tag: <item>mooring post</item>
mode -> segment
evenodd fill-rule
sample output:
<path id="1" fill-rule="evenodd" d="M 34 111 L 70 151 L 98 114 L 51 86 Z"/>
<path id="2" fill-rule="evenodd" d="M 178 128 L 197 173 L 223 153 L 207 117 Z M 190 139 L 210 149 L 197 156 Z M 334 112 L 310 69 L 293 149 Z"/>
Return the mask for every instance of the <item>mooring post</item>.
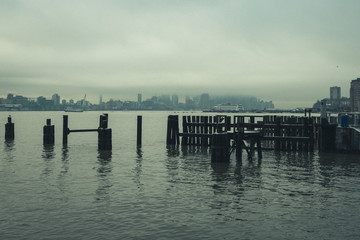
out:
<path id="1" fill-rule="evenodd" d="M 69 130 L 68 125 L 68 115 L 63 115 L 63 145 L 67 145 L 68 139 Z"/>
<path id="2" fill-rule="evenodd" d="M 178 119 L 178 115 L 170 115 L 168 116 L 167 131 L 167 145 L 178 144 L 179 144 L 179 130 Z"/>
<path id="3" fill-rule="evenodd" d="M 104 115 L 100 115 L 100 121 L 98 131 L 98 150 L 111 150 L 112 148 L 112 129 L 109 129 L 108 126 L 108 114 L 102 114 Z"/>
<path id="4" fill-rule="evenodd" d="M 12 119 L 10 115 L 8 117 L 8 121 L 5 125 L 5 139 L 8 140 L 13 140 L 14 138 L 14 123 L 12 123 Z"/>
<path id="5" fill-rule="evenodd" d="M 230 139 L 229 141 L 228 133 L 224 132 L 225 133 L 217 133 L 213 134 L 212 138 L 211 155 L 211 160 L 217 162 L 226 162 L 230 160 Z"/>
<path id="6" fill-rule="evenodd" d="M 98 149 L 101 150 L 111 150 L 112 148 L 112 129 L 106 128 L 99 128 L 98 131 Z"/>
<path id="7" fill-rule="evenodd" d="M 46 125 L 43 128 L 43 144 L 54 144 L 54 125 L 51 125 L 51 119 L 47 119 L 46 121 Z"/>
<path id="8" fill-rule="evenodd" d="M 104 115 L 100 115 L 99 128 L 108 128 L 108 114 L 102 114 Z"/>
<path id="9" fill-rule="evenodd" d="M 141 147 L 142 143 L 142 116 L 138 115 L 140 116 L 137 116 L 137 146 L 140 147 Z"/>

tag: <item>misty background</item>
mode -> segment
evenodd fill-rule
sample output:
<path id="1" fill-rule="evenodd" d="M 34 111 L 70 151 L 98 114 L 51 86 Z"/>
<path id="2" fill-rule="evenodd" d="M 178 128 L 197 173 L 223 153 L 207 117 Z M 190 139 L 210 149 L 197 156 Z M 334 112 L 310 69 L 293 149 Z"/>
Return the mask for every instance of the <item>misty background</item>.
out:
<path id="1" fill-rule="evenodd" d="M 360 31 L 358 25 L 360 21 L 360 1 L 316 0 L 290 1 L 286 0 L 218 1 L 162 1 L 158 0 L 146 1 L 81 0 L 77 1 L 39 0 L 26 1 L 0 0 L 0 96 L 6 96 L 9 92 L 30 97 L 47 96 L 57 93 L 64 98 L 81 99 L 86 92 L 88 100 L 97 104 L 101 93 L 104 100 L 112 98 L 136 100 L 138 93 L 142 93 L 144 98 L 162 94 L 178 94 L 181 101 L 188 95 L 207 93 L 214 95 L 239 95 L 254 96 L 266 100 L 272 100 L 276 108 L 287 108 L 312 105 L 316 100 L 329 96 L 329 86 L 341 86 L 343 96 L 349 96 L 350 81 L 359 77 Z"/>

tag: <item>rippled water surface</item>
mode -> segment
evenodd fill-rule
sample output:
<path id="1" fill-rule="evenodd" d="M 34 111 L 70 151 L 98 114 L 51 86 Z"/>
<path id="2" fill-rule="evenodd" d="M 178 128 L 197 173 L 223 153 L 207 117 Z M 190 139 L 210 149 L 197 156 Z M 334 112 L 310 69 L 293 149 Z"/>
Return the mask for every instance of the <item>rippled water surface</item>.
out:
<path id="1" fill-rule="evenodd" d="M 211 164 L 209 149 L 165 146 L 167 116 L 175 112 L 109 112 L 109 127 L 113 129 L 113 151 L 97 151 L 97 133 L 70 133 L 67 148 L 62 148 L 62 112 L 13 112 L 12 116 L 15 123 L 15 142 L 4 142 L 4 126 L 0 131 L 1 142 L 0 149 L 0 239 L 7 239 L 360 239 L 360 177 L 360 155 L 352 154 L 276 152 L 266 150 L 260 163 L 257 158 L 249 162 L 244 154 L 242 163 L 236 162 L 233 155 L 230 163 Z M 100 112 L 85 112 L 81 113 L 69 113 L 69 129 L 97 128 Z M 42 144 L 42 128 L 47 118 L 51 118 L 55 127 L 56 141 L 55 146 L 45 148 Z M 136 149 L 136 115 L 143 115 L 143 145 L 141 149 Z M 8 113 L 0 112 L 0 120 L 5 124 Z"/>

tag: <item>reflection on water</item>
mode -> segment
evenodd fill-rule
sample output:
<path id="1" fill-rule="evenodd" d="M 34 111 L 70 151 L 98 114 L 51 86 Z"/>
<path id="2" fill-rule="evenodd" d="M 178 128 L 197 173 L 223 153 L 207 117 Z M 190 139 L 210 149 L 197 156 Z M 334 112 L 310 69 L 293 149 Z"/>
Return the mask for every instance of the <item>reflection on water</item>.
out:
<path id="1" fill-rule="evenodd" d="M 51 160 L 54 159 L 55 155 L 54 150 L 54 145 L 52 145 L 48 144 L 50 145 L 45 145 L 43 146 L 42 157 L 45 161 L 45 166 L 42 173 L 43 176 L 48 176 L 53 172 L 54 164 Z"/>
<path id="2" fill-rule="evenodd" d="M 136 142 L 132 129 L 125 126 L 120 134 L 114 134 L 114 147 L 112 151 L 97 151 L 97 141 L 87 141 L 86 134 L 75 135 L 83 143 L 62 148 L 61 142 L 53 147 L 43 146 L 41 137 L 34 141 L 5 142 L 0 155 L 1 204 L 0 211 L 0 236 L 4 239 L 175 239 L 359 239 L 360 210 L 358 204 L 360 197 L 360 166 L 359 155 L 349 154 L 264 151 L 262 161 L 247 159 L 245 150 L 242 162 L 237 162 L 233 153 L 228 163 L 211 162 L 210 148 L 196 146 L 166 146 L 165 141 L 153 141 L 151 146 L 135 149 L 133 144 L 125 145 L 130 141 Z M 167 117 L 165 113 L 146 113 L 154 117 L 149 124 L 148 133 L 152 139 L 163 139 L 166 134 L 166 127 L 161 121 Z M 113 129 L 133 123 L 133 113 L 114 112 L 119 120 Z M 97 116 L 93 122 L 88 122 L 88 127 L 98 123 L 98 113 L 89 112 L 82 115 L 72 115 L 79 119 L 72 121 L 80 126 L 91 118 L 83 117 L 87 114 Z M 36 134 L 37 128 L 26 127 L 28 139 Z M 39 114 L 23 113 L 35 117 Z M 60 124 L 63 117 L 58 114 Z M 157 123 L 159 128 L 151 127 Z"/>
<path id="3" fill-rule="evenodd" d="M 7 161 L 13 161 L 14 157 L 13 152 L 16 150 L 14 140 L 5 140 L 4 145 L 4 152 L 6 153 L 6 157 L 5 155 Z"/>
<path id="4" fill-rule="evenodd" d="M 111 161 L 112 157 L 112 151 L 106 150 L 99 150 L 98 153 L 98 165 L 97 172 L 98 182 L 98 186 L 96 192 L 96 200 L 99 201 L 104 201 L 108 203 L 109 203 L 110 199 L 110 190 L 113 184 L 112 183 L 110 179 L 110 175 L 112 171 L 112 165 Z"/>
<path id="5" fill-rule="evenodd" d="M 54 145 L 50 144 L 47 144 L 43 146 L 42 158 L 45 160 L 50 160 L 54 158 L 55 156 L 54 149 Z"/>
<path id="6" fill-rule="evenodd" d="M 143 185 L 141 181 L 142 167 L 143 156 L 143 152 L 141 147 L 137 147 L 136 154 L 136 162 L 135 166 L 133 170 L 134 174 L 133 180 L 136 185 L 138 190 L 141 192 L 143 191 Z"/>
<path id="7" fill-rule="evenodd" d="M 180 155 L 179 146 L 175 145 L 168 145 L 166 146 L 167 152 L 168 157 L 176 157 Z"/>

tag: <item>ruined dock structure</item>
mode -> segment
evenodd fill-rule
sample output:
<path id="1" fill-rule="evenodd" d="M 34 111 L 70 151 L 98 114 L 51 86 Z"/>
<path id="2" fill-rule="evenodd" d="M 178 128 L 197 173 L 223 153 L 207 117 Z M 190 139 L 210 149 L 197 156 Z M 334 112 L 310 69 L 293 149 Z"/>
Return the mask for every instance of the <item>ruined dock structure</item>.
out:
<path id="1" fill-rule="evenodd" d="M 309 152 L 314 151 L 315 144 L 321 124 L 320 118 L 308 116 L 303 117 L 293 116 L 257 116 L 251 115 L 229 116 L 225 115 L 207 116 L 182 116 L 181 120 L 178 115 L 171 115 L 168 117 L 167 140 L 167 144 L 177 144 L 195 146 L 207 146 L 211 148 L 212 160 L 219 161 L 229 160 L 230 154 L 235 151 L 237 160 L 241 160 L 243 149 L 247 152 L 249 159 L 254 156 L 255 151 L 257 151 L 258 158 L 262 158 L 262 149 L 270 149 L 288 151 L 302 151 Z M 179 131 L 181 122 L 182 128 L 182 132 Z"/>

